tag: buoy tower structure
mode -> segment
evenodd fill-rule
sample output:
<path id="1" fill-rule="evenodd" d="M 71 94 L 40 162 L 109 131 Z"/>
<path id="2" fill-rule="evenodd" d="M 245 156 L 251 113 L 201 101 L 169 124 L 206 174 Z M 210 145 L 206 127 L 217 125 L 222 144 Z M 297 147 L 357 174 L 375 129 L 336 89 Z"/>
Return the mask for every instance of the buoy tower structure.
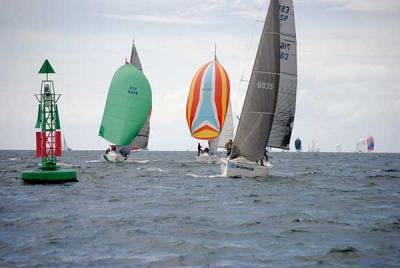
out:
<path id="1" fill-rule="evenodd" d="M 22 172 L 22 181 L 30 183 L 59 183 L 77 181 L 77 172 L 72 169 L 61 169 L 57 164 L 57 157 L 61 157 L 62 153 L 61 130 L 58 109 L 58 101 L 62 94 L 56 94 L 53 80 L 49 80 L 49 74 L 56 73 L 47 58 L 38 72 L 46 75 L 46 79 L 41 82 L 40 94 L 34 94 L 39 103 L 37 119 L 35 128 L 37 129 L 36 134 L 36 157 L 41 157 L 41 164 L 39 168 L 35 170 L 30 170 Z"/>

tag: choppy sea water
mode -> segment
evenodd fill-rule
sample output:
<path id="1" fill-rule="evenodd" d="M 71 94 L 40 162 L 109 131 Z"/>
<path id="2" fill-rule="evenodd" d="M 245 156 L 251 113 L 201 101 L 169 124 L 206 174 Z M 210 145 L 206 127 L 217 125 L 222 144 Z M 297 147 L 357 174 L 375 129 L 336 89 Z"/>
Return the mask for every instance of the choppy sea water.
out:
<path id="1" fill-rule="evenodd" d="M 24 185 L 20 179 L 20 171 L 37 167 L 38 161 L 30 151 L 0 151 L 0 267 L 400 267 L 400 154 L 272 153 L 274 167 L 269 177 L 261 179 L 232 179 L 220 177 L 219 165 L 208 165 L 194 162 L 194 152 L 142 152 L 134 155 L 135 162 L 113 164 L 100 161 L 100 151 L 78 151 L 66 152 L 60 165 L 76 168 L 79 174 L 79 182 L 60 185 Z"/>

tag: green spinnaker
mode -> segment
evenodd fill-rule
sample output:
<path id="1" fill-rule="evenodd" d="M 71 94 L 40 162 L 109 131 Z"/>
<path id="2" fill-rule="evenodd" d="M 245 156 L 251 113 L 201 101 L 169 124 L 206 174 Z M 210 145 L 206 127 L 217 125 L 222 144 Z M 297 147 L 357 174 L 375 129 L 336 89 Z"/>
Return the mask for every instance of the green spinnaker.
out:
<path id="1" fill-rule="evenodd" d="M 112 143 L 121 146 L 129 145 L 143 126 L 149 113 L 152 103 L 152 96 L 150 84 L 144 74 L 131 64 L 125 64 L 116 71 L 111 82 L 99 132 L 99 135 Z"/>

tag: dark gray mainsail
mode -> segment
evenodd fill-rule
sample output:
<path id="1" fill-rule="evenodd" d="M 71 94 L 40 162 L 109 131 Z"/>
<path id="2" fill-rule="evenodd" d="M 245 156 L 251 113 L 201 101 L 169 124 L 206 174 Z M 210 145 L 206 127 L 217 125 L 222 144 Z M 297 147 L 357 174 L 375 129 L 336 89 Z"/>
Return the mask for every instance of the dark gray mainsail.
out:
<path id="1" fill-rule="evenodd" d="M 280 0 L 280 16 L 282 16 L 280 27 L 280 55 L 281 59 L 280 70 L 280 76 L 278 97 L 276 105 L 276 109 L 273 123 L 268 141 L 267 146 L 276 148 L 289 149 L 289 145 L 293 127 L 296 104 L 297 82 L 297 51 L 295 25 L 294 14 L 294 10 L 292 1 L 284 0 Z"/>
<path id="2" fill-rule="evenodd" d="M 239 154 L 249 160 L 254 161 L 261 159 L 272 133 L 276 138 L 273 140 L 282 140 L 279 135 L 281 124 L 277 124 L 286 117 L 277 114 L 288 111 L 285 98 L 290 93 L 296 92 L 296 86 L 291 82 L 293 79 L 282 78 L 290 75 L 290 78 L 296 78 L 296 65 L 293 72 L 293 61 L 292 57 L 296 57 L 295 53 L 283 53 L 290 43 L 289 49 L 295 51 L 296 44 L 294 30 L 293 4 L 291 0 L 271 0 L 262 33 L 248 87 L 240 118 L 238 127 L 234 141 L 234 145 L 239 149 Z M 292 62 L 291 67 L 287 66 L 286 61 Z M 293 36 L 286 36 L 291 32 Z M 285 42 L 289 40 L 292 42 Z M 294 65 L 296 61 L 294 58 Z"/>
<path id="3" fill-rule="evenodd" d="M 136 150 L 137 149 L 147 149 L 150 132 L 150 112 L 146 121 L 144 125 L 135 138 L 132 142 L 131 144 L 131 148 Z M 133 41 L 131 56 L 130 60 L 130 64 L 131 64 L 138 68 L 139 70 L 143 71 L 141 63 L 135 46 Z"/>
<path id="4" fill-rule="evenodd" d="M 134 42 L 134 39 L 133 41 L 131 55 L 130 60 L 130 64 L 134 65 L 135 67 L 141 71 L 143 71 L 142 67 L 141 62 L 138 55 Z"/>
<path id="5" fill-rule="evenodd" d="M 148 145 L 150 130 L 150 112 L 144 125 L 138 134 L 132 142 L 131 145 L 132 150 L 145 149 L 147 149 Z"/>

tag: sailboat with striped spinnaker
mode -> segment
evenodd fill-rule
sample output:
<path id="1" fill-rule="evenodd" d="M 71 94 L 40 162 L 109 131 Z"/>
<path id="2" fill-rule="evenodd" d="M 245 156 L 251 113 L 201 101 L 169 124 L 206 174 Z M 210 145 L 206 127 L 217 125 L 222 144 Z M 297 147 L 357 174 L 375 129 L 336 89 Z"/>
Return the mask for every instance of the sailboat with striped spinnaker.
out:
<path id="1" fill-rule="evenodd" d="M 224 125 L 228 110 L 230 99 L 230 83 L 228 75 L 226 71 L 219 61 L 215 54 L 214 60 L 202 65 L 193 78 L 190 89 L 186 107 L 186 117 L 188 126 L 192 137 L 201 140 L 205 140 L 209 142 L 213 140 L 219 136 Z M 215 152 L 209 150 L 200 152 L 196 159 L 198 162 L 211 163 L 218 161 L 219 159 Z"/>

